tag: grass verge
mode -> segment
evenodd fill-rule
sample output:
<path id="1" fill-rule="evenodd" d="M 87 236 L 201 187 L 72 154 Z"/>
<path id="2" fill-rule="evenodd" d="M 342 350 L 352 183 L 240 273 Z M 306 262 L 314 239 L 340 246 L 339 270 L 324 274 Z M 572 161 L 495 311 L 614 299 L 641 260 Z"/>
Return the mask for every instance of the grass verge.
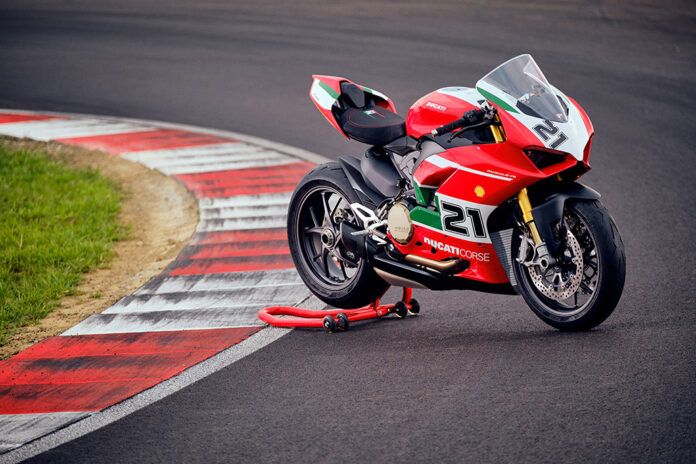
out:
<path id="1" fill-rule="evenodd" d="M 4 343 L 6 337 L 21 327 L 44 317 L 55 307 L 61 297 L 73 294 L 83 274 L 93 268 L 106 265 L 113 256 L 112 244 L 126 235 L 127 229 L 117 221 L 123 193 L 117 184 L 100 176 L 98 172 L 90 169 L 74 169 L 37 151 L 12 149 L 0 143 L 0 344 Z"/>

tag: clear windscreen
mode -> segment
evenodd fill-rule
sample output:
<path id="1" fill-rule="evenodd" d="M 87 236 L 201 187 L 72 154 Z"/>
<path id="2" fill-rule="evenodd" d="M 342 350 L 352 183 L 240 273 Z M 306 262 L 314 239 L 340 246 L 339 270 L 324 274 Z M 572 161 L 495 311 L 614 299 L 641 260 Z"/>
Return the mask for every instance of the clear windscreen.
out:
<path id="1" fill-rule="evenodd" d="M 566 112 L 533 58 L 529 55 L 525 54 L 512 59 L 499 66 L 480 80 L 498 89 L 513 97 L 517 101 L 516 108 L 523 113 L 535 117 L 558 122 L 567 122 Z"/>

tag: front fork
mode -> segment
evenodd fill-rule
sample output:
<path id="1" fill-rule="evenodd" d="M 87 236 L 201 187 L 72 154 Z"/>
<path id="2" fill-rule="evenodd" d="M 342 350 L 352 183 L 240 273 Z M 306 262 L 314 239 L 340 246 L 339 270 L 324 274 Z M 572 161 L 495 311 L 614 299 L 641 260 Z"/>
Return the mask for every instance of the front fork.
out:
<path id="1" fill-rule="evenodd" d="M 522 247 L 519 255 L 517 261 L 527 266 L 538 266 L 545 270 L 549 265 L 553 264 L 553 257 L 550 256 L 546 244 L 542 239 L 536 226 L 532 212 L 532 207 L 528 195 L 527 189 L 523 188 L 517 195 L 518 202 L 521 210 L 524 223 L 528 228 L 534 243 L 534 252 L 531 259 L 527 259 L 527 251 L 526 240 L 523 240 Z"/>

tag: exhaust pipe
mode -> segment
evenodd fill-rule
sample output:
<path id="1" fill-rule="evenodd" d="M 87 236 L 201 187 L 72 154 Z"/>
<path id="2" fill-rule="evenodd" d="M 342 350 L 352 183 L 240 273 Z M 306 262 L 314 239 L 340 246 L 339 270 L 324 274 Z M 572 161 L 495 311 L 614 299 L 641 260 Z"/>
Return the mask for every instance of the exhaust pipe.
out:
<path id="1" fill-rule="evenodd" d="M 405 260 L 417 264 L 448 274 L 454 274 L 464 270 L 469 266 L 469 262 L 461 259 L 449 259 L 441 261 L 438 261 L 415 255 L 410 254 L 405 256 Z"/>

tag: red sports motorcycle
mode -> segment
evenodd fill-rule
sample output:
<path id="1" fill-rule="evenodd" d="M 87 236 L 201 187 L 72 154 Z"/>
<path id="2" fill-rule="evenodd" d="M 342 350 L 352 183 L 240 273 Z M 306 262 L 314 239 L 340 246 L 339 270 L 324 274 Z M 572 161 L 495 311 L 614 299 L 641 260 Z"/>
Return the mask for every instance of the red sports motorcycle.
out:
<path id="1" fill-rule="evenodd" d="M 361 158 L 344 157 L 311 170 L 299 183 L 289 204 L 288 239 L 296 268 L 309 289 L 327 304 L 342 308 L 356 308 L 377 300 L 391 285 L 439 290 L 468 289 L 494 293 L 519 294 L 542 320 L 561 330 L 587 330 L 599 324 L 611 314 L 620 299 L 625 279 L 625 252 L 615 223 L 599 201 L 599 193 L 575 181 L 591 168 L 588 160 L 594 128 L 584 110 L 572 99 L 550 85 L 531 56 L 521 54 L 496 68 L 476 83 L 476 88 L 444 87 L 421 98 L 410 108 L 406 120 L 397 115 L 392 101 L 383 94 L 340 77 L 315 75 L 309 96 L 329 122 L 346 137 L 371 145 Z"/>

